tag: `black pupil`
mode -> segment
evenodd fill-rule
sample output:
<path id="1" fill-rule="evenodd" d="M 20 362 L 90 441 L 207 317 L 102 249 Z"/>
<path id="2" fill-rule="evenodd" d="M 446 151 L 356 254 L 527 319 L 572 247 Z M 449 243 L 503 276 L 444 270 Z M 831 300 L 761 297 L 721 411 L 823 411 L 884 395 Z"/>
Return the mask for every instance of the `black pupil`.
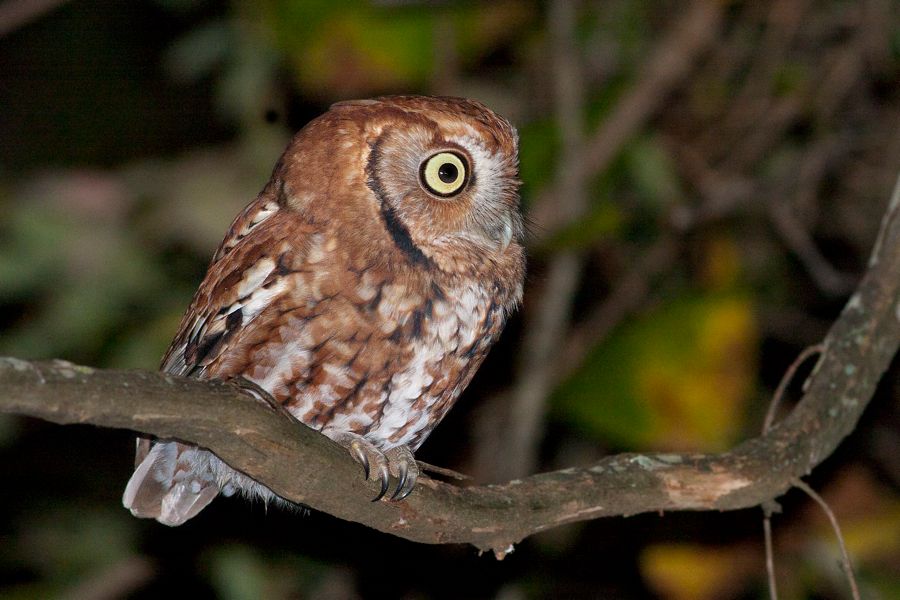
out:
<path id="1" fill-rule="evenodd" d="M 438 175 L 442 182 L 449 184 L 455 181 L 458 177 L 458 168 L 453 164 L 448 162 L 441 165 L 438 171 Z"/>

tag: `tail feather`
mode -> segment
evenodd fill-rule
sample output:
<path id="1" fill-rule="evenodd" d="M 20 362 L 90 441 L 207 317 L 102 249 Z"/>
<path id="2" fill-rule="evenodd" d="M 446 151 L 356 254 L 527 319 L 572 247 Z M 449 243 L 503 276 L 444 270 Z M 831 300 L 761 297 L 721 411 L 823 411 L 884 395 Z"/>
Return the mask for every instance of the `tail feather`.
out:
<path id="1" fill-rule="evenodd" d="M 123 503 L 136 517 L 151 518 L 170 526 L 180 525 L 197 514 L 219 494 L 219 487 L 209 467 L 209 452 L 177 442 L 157 442 L 146 452 L 127 485 L 123 497 Z M 139 458 L 142 453 L 139 445 Z"/>

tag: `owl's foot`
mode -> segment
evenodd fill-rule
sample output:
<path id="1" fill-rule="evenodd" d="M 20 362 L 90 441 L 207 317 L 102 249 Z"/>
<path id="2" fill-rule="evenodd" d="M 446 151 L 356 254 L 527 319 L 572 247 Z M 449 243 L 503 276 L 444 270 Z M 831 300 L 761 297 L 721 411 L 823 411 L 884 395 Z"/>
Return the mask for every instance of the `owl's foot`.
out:
<path id="1" fill-rule="evenodd" d="M 347 432 L 336 432 L 322 431 L 327 435 L 346 448 L 354 458 L 363 466 L 366 479 L 375 478 L 380 484 L 380 491 L 372 501 L 381 500 L 389 491 L 391 475 L 397 480 L 397 486 L 395 491 L 388 499 L 392 501 L 398 501 L 407 497 L 414 487 L 419 473 L 419 469 L 412 452 L 407 446 L 400 446 L 383 451 L 368 440 L 359 435 Z"/>
<path id="2" fill-rule="evenodd" d="M 398 482 L 396 490 L 389 500 L 396 501 L 405 499 L 412 491 L 417 481 L 420 470 L 412 452 L 408 446 L 402 445 L 390 449 L 386 451 L 385 455 L 388 461 L 391 474 L 397 478 Z"/>

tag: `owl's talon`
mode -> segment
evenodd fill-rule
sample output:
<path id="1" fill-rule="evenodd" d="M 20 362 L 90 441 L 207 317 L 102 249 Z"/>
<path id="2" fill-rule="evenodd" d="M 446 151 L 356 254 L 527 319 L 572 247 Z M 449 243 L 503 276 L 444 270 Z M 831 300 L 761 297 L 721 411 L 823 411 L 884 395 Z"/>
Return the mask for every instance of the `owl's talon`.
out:
<path id="1" fill-rule="evenodd" d="M 372 502 L 377 502 L 383 498 L 389 489 L 389 472 L 387 463 L 380 465 L 378 476 L 381 483 L 381 488 L 379 492 L 372 500 Z"/>
<path id="2" fill-rule="evenodd" d="M 397 489 L 390 499 L 393 500 L 400 500 L 399 496 L 406 486 L 408 479 L 408 466 L 406 462 L 401 462 L 398 466 L 398 480 Z"/>
<path id="3" fill-rule="evenodd" d="M 380 485 L 380 491 L 371 501 L 375 502 L 381 500 L 388 494 L 392 477 L 398 481 L 394 493 L 387 498 L 390 501 L 400 501 L 409 496 L 415 486 L 420 470 L 413 454 L 408 446 L 399 446 L 383 451 L 362 436 L 348 432 L 323 429 L 323 433 L 347 449 L 353 458 L 363 466 L 366 480 L 375 479 Z"/>
<path id="4" fill-rule="evenodd" d="M 397 489 L 390 499 L 392 501 L 399 501 L 408 497 L 413 490 L 417 481 L 420 471 L 412 452 L 407 446 L 400 446 L 386 450 L 385 455 L 393 473 L 398 479 Z"/>
<path id="5" fill-rule="evenodd" d="M 364 470 L 364 478 L 368 481 L 370 474 L 370 463 L 367 455 L 358 440 L 354 440 L 350 445 L 350 450 L 353 456 L 362 466 Z"/>
<path id="6" fill-rule="evenodd" d="M 398 485 L 397 489 L 390 499 L 392 501 L 399 501 L 403 500 L 409 496 L 414 489 L 415 483 L 412 479 L 405 479 L 402 484 Z"/>
<path id="7" fill-rule="evenodd" d="M 380 485 L 379 492 L 372 501 L 377 501 L 385 496 L 389 488 L 390 479 L 389 460 L 385 453 L 368 440 L 359 435 L 348 432 L 336 431 L 325 429 L 323 433 L 347 449 L 353 458 L 362 465 L 366 480 L 375 479 Z"/>

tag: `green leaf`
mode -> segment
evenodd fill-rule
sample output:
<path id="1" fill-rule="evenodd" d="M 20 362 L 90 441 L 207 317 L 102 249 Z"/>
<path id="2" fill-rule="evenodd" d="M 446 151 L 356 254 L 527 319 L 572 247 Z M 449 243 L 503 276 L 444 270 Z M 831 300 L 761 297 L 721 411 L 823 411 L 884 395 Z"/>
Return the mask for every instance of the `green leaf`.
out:
<path id="1" fill-rule="evenodd" d="M 742 295 L 732 293 L 681 297 L 671 301 L 648 313 L 623 325 L 589 354 L 580 370 L 557 390 L 552 401 L 559 415 L 588 434 L 630 449 L 715 450 L 728 447 L 740 431 L 744 406 L 754 389 L 757 336 L 750 299 Z"/>

